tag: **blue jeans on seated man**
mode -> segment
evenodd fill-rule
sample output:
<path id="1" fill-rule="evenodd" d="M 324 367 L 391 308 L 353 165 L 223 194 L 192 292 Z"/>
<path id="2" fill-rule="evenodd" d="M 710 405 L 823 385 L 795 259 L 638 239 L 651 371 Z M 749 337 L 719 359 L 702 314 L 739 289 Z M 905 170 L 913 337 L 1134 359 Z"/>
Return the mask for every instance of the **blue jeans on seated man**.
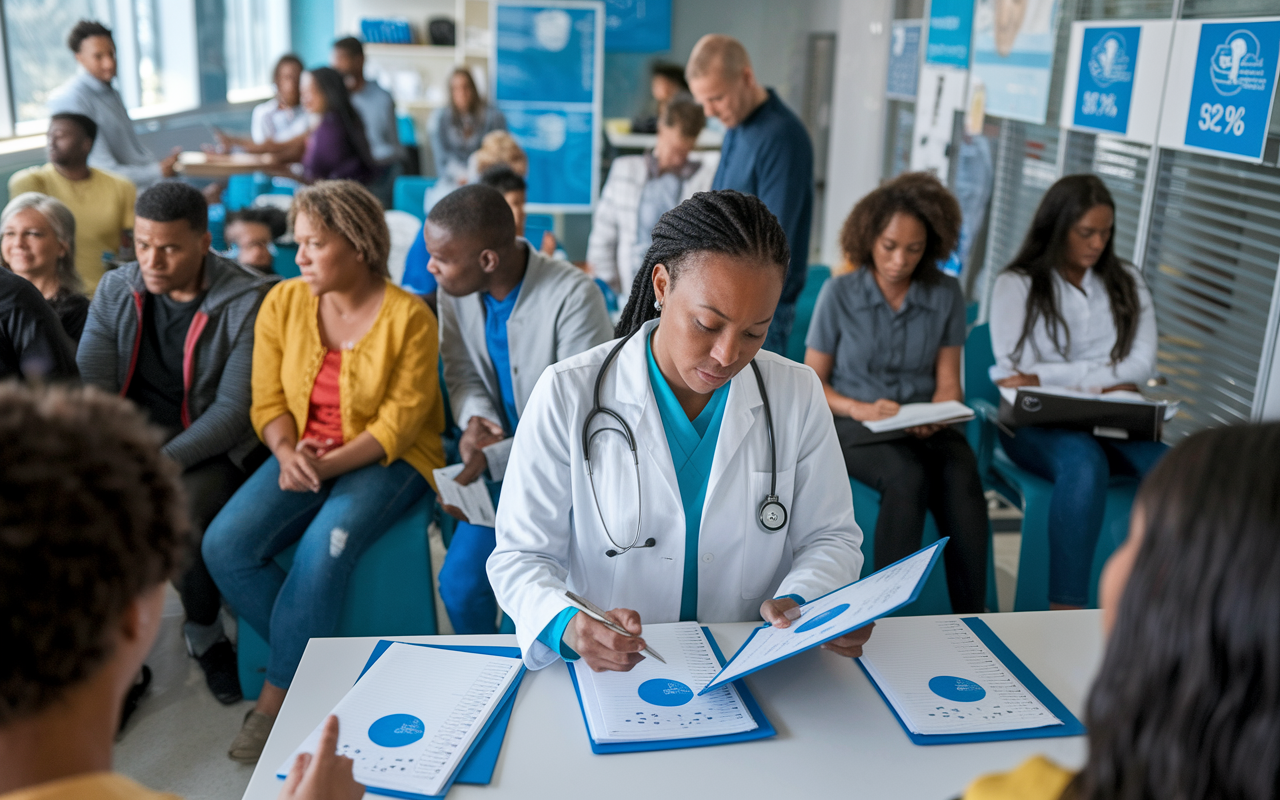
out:
<path id="1" fill-rule="evenodd" d="M 763 349 L 783 356 L 787 354 L 789 338 L 794 325 L 796 313 L 796 304 L 780 302 L 777 306 L 763 345 Z"/>
<path id="2" fill-rule="evenodd" d="M 1097 437 L 1084 432 L 1038 427 L 1022 427 L 1011 437 L 1002 431 L 1000 437 L 1006 453 L 1015 464 L 1054 484 L 1049 513 L 1050 576 L 1049 599 L 1052 603 L 1075 606 L 1086 606 L 1094 556 L 1104 517 L 1109 478 L 1113 475 L 1145 476 L 1168 450 L 1168 446 L 1160 442 L 1119 440 Z"/>
<path id="3" fill-rule="evenodd" d="M 494 528 L 458 521 L 438 577 L 440 595 L 456 634 L 486 634 L 497 632 L 498 605 L 487 575 L 486 564 L 496 545 L 496 532 Z M 502 483 L 480 478 L 486 482 L 496 509 Z"/>
<path id="4" fill-rule="evenodd" d="M 226 601 L 271 645 L 266 680 L 278 687 L 288 689 L 309 638 L 333 636 L 337 630 L 349 577 L 361 555 L 422 497 L 433 492 L 423 475 L 402 459 L 385 467 L 376 463 L 324 482 L 319 492 L 296 492 L 279 489 L 279 461 L 272 455 L 238 490 L 206 530 L 202 550 L 205 561 Z M 286 573 L 273 558 L 297 541 L 298 546 L 291 569 Z"/>

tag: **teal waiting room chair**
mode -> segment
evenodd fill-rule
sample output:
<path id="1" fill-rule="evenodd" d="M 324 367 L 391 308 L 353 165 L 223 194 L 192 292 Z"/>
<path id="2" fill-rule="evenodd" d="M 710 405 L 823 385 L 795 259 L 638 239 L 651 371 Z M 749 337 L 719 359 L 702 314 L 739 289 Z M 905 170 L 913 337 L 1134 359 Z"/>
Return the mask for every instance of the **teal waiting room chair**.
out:
<path id="1" fill-rule="evenodd" d="M 792 330 L 788 339 L 786 357 L 793 361 L 803 363 L 805 352 L 805 341 L 818 296 L 824 284 L 831 276 L 830 267 L 823 265 L 809 265 L 805 287 L 796 301 L 796 315 Z"/>
<path id="2" fill-rule="evenodd" d="M 426 215 L 424 208 L 424 200 L 427 190 L 435 184 L 437 179 L 433 177 L 407 175 L 398 177 L 395 181 L 393 189 L 393 209 L 406 212 L 414 216 L 421 221 L 425 221 Z"/>

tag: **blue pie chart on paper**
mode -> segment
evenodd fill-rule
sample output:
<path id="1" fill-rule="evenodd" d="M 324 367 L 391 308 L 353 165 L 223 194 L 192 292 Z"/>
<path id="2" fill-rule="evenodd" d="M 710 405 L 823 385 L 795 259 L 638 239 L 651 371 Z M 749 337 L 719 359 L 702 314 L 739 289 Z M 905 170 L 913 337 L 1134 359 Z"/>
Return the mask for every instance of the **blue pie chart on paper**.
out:
<path id="1" fill-rule="evenodd" d="M 817 615 L 802 624 L 795 629 L 795 633 L 802 633 L 822 626 L 839 616 L 849 608 L 849 604 L 840 604 Z"/>
<path id="2" fill-rule="evenodd" d="M 425 730 L 423 722 L 417 717 L 407 714 L 392 714 L 379 719 L 370 726 L 368 733 L 369 739 L 379 746 L 392 748 L 405 746 L 416 742 L 423 738 Z"/>
<path id="3" fill-rule="evenodd" d="M 937 695 L 945 699 L 956 702 L 976 702 L 985 698 L 986 692 L 984 688 L 976 682 L 963 678 L 951 676 L 938 676 L 931 679 L 928 684 L 929 689 Z"/>
<path id="4" fill-rule="evenodd" d="M 666 679 L 651 679 L 641 684 L 638 688 L 638 694 L 640 698 L 651 705 L 667 707 L 681 706 L 691 701 L 695 695 L 690 687 L 678 681 Z"/>

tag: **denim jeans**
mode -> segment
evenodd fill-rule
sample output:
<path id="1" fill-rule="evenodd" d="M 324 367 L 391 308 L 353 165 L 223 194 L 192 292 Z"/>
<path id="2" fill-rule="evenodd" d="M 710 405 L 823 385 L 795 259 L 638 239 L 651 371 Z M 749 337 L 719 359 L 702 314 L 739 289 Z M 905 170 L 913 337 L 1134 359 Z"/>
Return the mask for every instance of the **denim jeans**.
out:
<path id="1" fill-rule="evenodd" d="M 388 466 L 373 464 L 324 482 L 319 492 L 295 492 L 279 489 L 279 463 L 273 455 L 244 483 L 206 530 L 202 548 L 206 564 L 226 600 L 271 646 L 266 678 L 273 685 L 288 689 L 309 638 L 332 636 L 336 631 L 350 574 L 362 554 L 420 498 L 432 490 L 423 475 L 401 459 Z M 291 569 L 286 573 L 273 558 L 297 541 L 298 546 Z"/>
<path id="2" fill-rule="evenodd" d="M 497 601 L 487 576 L 486 563 L 496 545 L 496 532 L 494 528 L 481 526 L 466 522 L 458 522 L 438 577 L 440 595 L 456 634 L 489 634 L 497 631 Z M 496 508 L 499 501 L 501 482 L 486 481 Z"/>
<path id="3" fill-rule="evenodd" d="M 1161 442 L 1133 442 L 1094 437 L 1084 432 L 1038 427 L 1022 427 L 1013 438 L 1001 431 L 1000 437 L 1006 453 L 1015 464 L 1054 484 L 1049 512 L 1048 527 L 1050 550 L 1050 602 L 1078 606 L 1086 605 L 1094 555 L 1104 516 L 1110 475 L 1129 475 L 1143 478 L 1169 449 Z"/>
<path id="4" fill-rule="evenodd" d="M 796 311 L 796 303 L 780 303 L 777 306 L 763 345 L 763 349 L 786 357 L 791 332 L 794 326 Z"/>

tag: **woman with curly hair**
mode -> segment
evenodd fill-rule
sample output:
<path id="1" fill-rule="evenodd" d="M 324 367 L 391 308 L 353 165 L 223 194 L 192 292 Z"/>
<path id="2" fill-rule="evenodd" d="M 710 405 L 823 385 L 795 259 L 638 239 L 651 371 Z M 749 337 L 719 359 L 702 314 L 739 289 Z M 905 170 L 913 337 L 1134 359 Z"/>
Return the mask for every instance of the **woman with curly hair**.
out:
<path id="1" fill-rule="evenodd" d="M 962 215 L 955 197 L 934 177 L 924 173 L 909 173 L 896 178 L 861 199 L 843 224 L 841 240 L 845 256 L 858 269 L 827 282 L 819 296 L 808 333 L 805 361 L 821 378 L 849 475 L 882 494 L 875 534 L 874 565 L 881 568 L 910 554 L 921 545 L 926 509 L 932 510 L 942 535 L 952 537 L 944 552 L 951 603 L 956 614 L 984 611 L 988 530 L 986 505 L 973 451 L 960 431 L 944 425 L 923 425 L 892 433 L 872 434 L 862 423 L 891 417 L 906 403 L 963 400 L 959 365 L 965 336 L 965 300 L 958 281 L 939 272 L 938 265 L 956 248 Z"/>

